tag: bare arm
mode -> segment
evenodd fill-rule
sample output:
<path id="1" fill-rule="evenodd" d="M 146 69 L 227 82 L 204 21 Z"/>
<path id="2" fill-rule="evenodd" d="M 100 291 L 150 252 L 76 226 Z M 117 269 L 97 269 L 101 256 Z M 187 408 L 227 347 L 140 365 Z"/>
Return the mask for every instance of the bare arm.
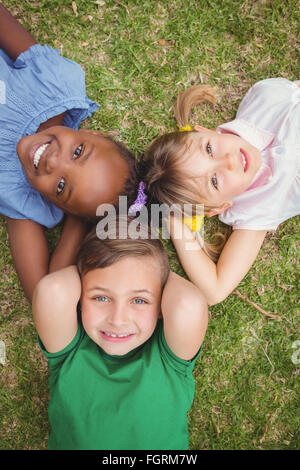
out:
<path id="1" fill-rule="evenodd" d="M 60 351 L 66 347 L 72 340 L 75 336 L 78 327 L 77 316 L 77 304 L 80 298 L 81 292 L 81 284 L 79 275 L 76 266 L 71 266 L 50 274 L 43 278 L 37 285 L 34 291 L 32 305 L 34 319 L 37 331 L 42 342 L 48 352 L 52 353 Z"/>
<path id="2" fill-rule="evenodd" d="M 39 280 L 48 273 L 49 253 L 47 240 L 42 226 L 35 222 L 28 220 L 6 218 L 7 222 L 10 247 L 15 267 L 26 296 L 31 303 L 34 288 Z"/>
<path id="3" fill-rule="evenodd" d="M 14 61 L 23 52 L 30 48 L 33 45 L 37 43 L 33 36 L 16 20 L 4 6 L 0 2 L 0 46 Z M 60 115 L 56 116 L 41 124 L 38 131 L 40 131 L 50 127 L 62 124 L 65 112 Z"/>
<path id="4" fill-rule="evenodd" d="M 60 239 L 52 255 L 49 267 L 49 273 L 53 272 L 73 264 L 75 264 L 77 252 L 82 241 L 87 232 L 88 228 L 88 224 L 81 219 L 75 216 L 69 215 L 66 219 Z"/>
<path id="5" fill-rule="evenodd" d="M 61 237 L 53 254 L 50 262 L 48 243 L 44 229 L 40 224 L 26 219 L 13 219 L 6 217 L 7 222 L 10 247 L 14 264 L 26 297 L 31 302 L 34 289 L 39 280 L 45 276 L 50 272 L 53 272 L 74 264 L 79 246 L 87 230 L 86 224 L 73 216 L 69 216 L 64 226 Z"/>
<path id="6" fill-rule="evenodd" d="M 197 353 L 204 339 L 207 327 L 208 319 L 207 302 L 201 292 L 190 282 L 184 279 L 175 273 L 171 272 L 167 283 L 163 291 L 161 307 L 164 321 L 164 331 L 166 342 L 175 355 L 185 360 L 191 360 Z"/>
<path id="7" fill-rule="evenodd" d="M 250 269 L 258 254 L 267 231 L 235 230 L 229 237 L 216 264 L 212 261 L 200 247 L 198 242 L 188 227 L 183 226 L 183 236 L 180 240 L 172 236 L 174 228 L 171 223 L 171 237 L 179 257 L 181 263 L 188 277 L 205 295 L 209 305 L 213 305 L 222 301 L 234 290 Z M 172 221 L 176 224 L 182 224 L 178 219 L 172 218 Z"/>
<path id="8" fill-rule="evenodd" d="M 1 3 L 0 6 L 0 47 L 14 60 L 23 52 L 29 48 L 36 43 L 35 39 L 9 12 Z"/>

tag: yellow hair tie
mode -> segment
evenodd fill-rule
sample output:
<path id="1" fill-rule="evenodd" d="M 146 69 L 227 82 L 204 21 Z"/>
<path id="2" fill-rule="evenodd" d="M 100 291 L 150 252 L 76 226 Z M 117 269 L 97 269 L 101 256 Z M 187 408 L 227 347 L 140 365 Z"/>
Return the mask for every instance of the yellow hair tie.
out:
<path id="1" fill-rule="evenodd" d="M 195 216 L 183 218 L 183 223 L 189 227 L 193 232 L 199 232 L 203 224 L 204 218 L 204 216 L 202 215 L 193 215 Z"/>
<path id="2" fill-rule="evenodd" d="M 189 125 L 185 125 L 187 126 L 180 127 L 179 130 L 181 132 L 187 131 L 191 131 L 194 129 Z"/>

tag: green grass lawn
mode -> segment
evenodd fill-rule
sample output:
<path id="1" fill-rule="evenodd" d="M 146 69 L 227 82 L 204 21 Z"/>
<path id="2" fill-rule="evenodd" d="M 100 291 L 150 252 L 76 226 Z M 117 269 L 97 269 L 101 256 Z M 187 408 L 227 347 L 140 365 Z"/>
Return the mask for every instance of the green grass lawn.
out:
<path id="1" fill-rule="evenodd" d="M 157 134 L 175 129 L 172 107 L 178 92 L 193 84 L 208 83 L 217 87 L 220 100 L 216 107 L 204 106 L 195 113 L 192 122 L 212 127 L 234 118 L 239 102 L 248 88 L 258 80 L 280 76 L 293 80 L 300 79 L 299 42 L 299 3 L 295 0 L 245 0 L 188 0 L 121 0 L 81 0 L 71 1 L 49 0 L 19 2 L 8 0 L 3 2 L 33 34 L 38 41 L 59 48 L 65 56 L 80 63 L 86 71 L 87 94 L 100 104 L 100 110 L 82 125 L 110 133 L 122 141 L 138 155 Z M 210 308 L 210 319 L 203 351 L 195 367 L 196 392 L 194 403 L 189 415 L 191 449 L 300 449 L 299 382 L 300 368 L 295 341 L 299 339 L 299 218 L 294 218 L 281 225 L 277 233 L 269 234 L 253 267 L 237 289 L 250 302 L 233 293 L 222 303 Z M 46 449 L 49 429 L 47 417 L 48 389 L 48 365 L 38 346 L 30 307 L 23 294 L 14 269 L 9 249 L 5 219 L 0 217 L 0 340 L 6 344 L 6 361 L 0 368 L 0 449 Z M 171 268 L 184 275 L 171 242 L 166 242 Z M 49 232 L 49 241 L 53 247 L 61 230 L 57 228 Z M 210 232 L 217 226 L 222 229 L 222 224 L 214 220 L 205 228 Z M 268 317 L 249 302 L 254 303 L 279 318 Z"/>

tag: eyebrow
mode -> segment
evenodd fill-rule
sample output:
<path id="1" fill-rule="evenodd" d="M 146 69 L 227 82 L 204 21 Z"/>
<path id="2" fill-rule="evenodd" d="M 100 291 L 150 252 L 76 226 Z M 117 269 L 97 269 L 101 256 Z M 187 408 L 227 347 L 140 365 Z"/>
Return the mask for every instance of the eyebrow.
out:
<path id="1" fill-rule="evenodd" d="M 208 183 L 209 177 L 208 175 L 203 175 L 203 177 L 201 178 L 205 179 L 205 182 L 203 186 L 204 194 L 205 197 L 210 196 L 211 192 L 211 188 L 209 182 Z M 206 146 L 207 144 L 206 139 L 202 138 L 200 143 L 203 154 L 208 158 L 210 157 L 207 155 Z"/>
<path id="2" fill-rule="evenodd" d="M 73 192 L 73 186 L 72 186 L 70 187 L 69 188 L 69 192 L 67 197 L 63 203 L 66 204 L 69 200 Z"/>
<path id="3" fill-rule="evenodd" d="M 92 145 L 92 146 L 88 152 L 86 153 L 85 154 L 79 161 L 80 162 L 78 162 L 80 166 L 84 165 L 90 156 L 91 156 L 94 149 L 94 145 Z"/>
<path id="4" fill-rule="evenodd" d="M 110 293 L 112 292 L 108 289 L 104 287 L 100 286 L 95 286 L 89 289 L 88 288 L 88 292 L 95 290 L 95 291 L 99 290 L 104 292 L 106 293 Z M 129 292 L 137 294 L 146 293 L 154 297 L 154 294 L 150 291 L 146 289 L 135 289 L 137 290 L 132 290 Z"/>
<path id="5" fill-rule="evenodd" d="M 211 193 L 211 189 L 209 183 L 209 179 L 208 175 L 203 175 L 199 177 L 198 182 L 197 184 L 201 194 L 203 196 L 207 199 Z"/>

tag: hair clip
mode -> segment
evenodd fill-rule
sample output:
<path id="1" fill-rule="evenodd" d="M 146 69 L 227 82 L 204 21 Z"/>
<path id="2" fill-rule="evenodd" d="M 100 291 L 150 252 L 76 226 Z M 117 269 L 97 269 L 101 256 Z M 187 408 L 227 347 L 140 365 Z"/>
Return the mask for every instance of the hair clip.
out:
<path id="1" fill-rule="evenodd" d="M 189 131 L 193 131 L 193 128 L 189 125 L 184 126 L 179 128 L 179 132 Z"/>
<path id="2" fill-rule="evenodd" d="M 147 200 L 147 196 L 144 191 L 146 187 L 146 185 L 142 180 L 139 184 L 138 191 L 138 195 L 136 199 L 132 205 L 130 207 L 128 212 L 130 213 L 134 213 L 141 210 L 142 207 L 146 204 Z"/>

